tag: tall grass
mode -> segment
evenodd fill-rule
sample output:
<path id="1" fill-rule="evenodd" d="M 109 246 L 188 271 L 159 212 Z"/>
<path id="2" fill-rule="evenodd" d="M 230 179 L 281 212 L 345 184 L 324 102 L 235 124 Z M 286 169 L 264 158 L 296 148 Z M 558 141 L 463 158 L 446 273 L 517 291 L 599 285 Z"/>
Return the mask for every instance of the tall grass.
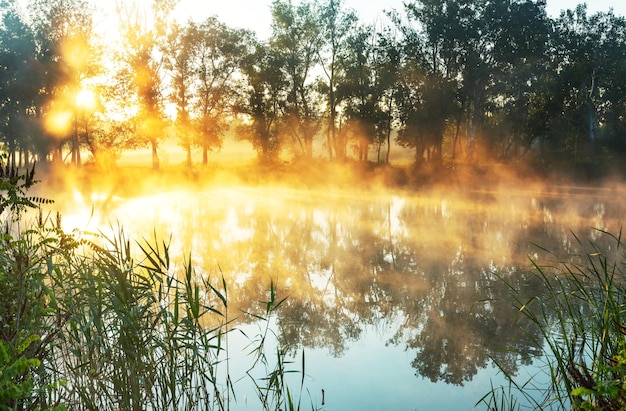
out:
<path id="1" fill-rule="evenodd" d="M 293 362 L 288 360 L 284 347 L 275 346 L 275 356 L 269 360 L 265 349 L 267 338 L 274 337 L 276 341 L 279 337 L 273 335 L 270 326 L 270 317 L 273 311 L 280 307 L 285 299 L 277 300 L 275 287 L 272 282 L 269 289 L 268 298 L 265 302 L 265 312 L 263 316 L 252 315 L 260 320 L 259 332 L 254 336 L 247 336 L 251 348 L 250 353 L 254 360 L 246 374 L 254 385 L 257 396 L 263 410 L 283 409 L 294 410 L 300 410 L 304 385 L 305 369 L 305 353 L 301 353 L 300 382 L 298 396 L 294 396 L 287 381 L 287 375 L 294 372 L 289 368 Z M 264 377 L 260 378 L 254 373 L 260 368 Z M 312 402 L 309 409 L 316 409 Z"/>
<path id="2" fill-rule="evenodd" d="M 85 257 L 55 264 L 58 283 L 64 284 L 64 290 L 57 293 L 63 300 L 63 311 L 70 312 L 61 350 L 55 357 L 64 361 L 56 364 L 68 378 L 68 399 L 70 404 L 88 409 L 117 409 L 132 410 L 155 409 L 191 410 L 200 409 L 227 409 L 216 375 L 216 370 L 223 347 L 224 334 L 227 330 L 225 321 L 221 321 L 216 328 L 206 329 L 200 322 L 205 315 L 213 315 L 223 318 L 227 305 L 225 285 L 221 291 L 212 286 L 207 279 L 198 279 L 190 263 L 184 266 L 181 276 L 172 269 L 167 242 L 141 244 L 141 260 L 137 261 L 132 256 L 130 240 L 126 239 L 123 230 L 119 229 L 117 236 L 111 238 L 103 237 L 104 244 L 85 243 L 92 253 L 85 253 Z M 220 305 L 212 303 L 215 296 Z"/>
<path id="3" fill-rule="evenodd" d="M 147 241 L 132 242 L 121 227 L 112 227 L 112 235 L 97 233 L 66 233 L 61 230 L 60 218 L 43 217 L 41 213 L 39 219 L 26 229 L 10 230 L 7 222 L 0 254 L 0 410 L 57 409 L 88 410 L 229 410 L 238 401 L 237 392 L 229 367 L 230 356 L 247 354 L 228 352 L 228 335 L 236 329 L 229 312 L 227 283 L 219 271 L 213 276 L 201 276 L 193 267 L 190 256 L 178 265 L 172 261 L 168 242 L 155 237 Z M 283 377 L 292 371 L 281 346 L 271 355 L 265 350 L 272 336 L 269 327 L 260 324 L 260 334 L 249 339 L 252 348 L 246 359 L 252 364 L 246 378 L 252 378 L 258 399 L 257 410 L 299 409 L 304 377 L 297 397 L 293 396 Z M 264 312 L 254 314 L 261 324 L 268 324 L 280 305 L 273 284 L 270 284 Z M 22 209 L 3 214 L 4 219 L 27 227 Z M 17 190 L 18 195 L 4 200 L 8 206 L 18 201 L 27 207 L 34 206 L 23 191 Z M 304 359 L 301 370 L 293 370 L 304 374 Z"/>
<path id="4" fill-rule="evenodd" d="M 546 291 L 544 296 L 523 296 L 505 278 L 500 279 L 508 285 L 520 315 L 520 319 L 540 332 L 532 335 L 536 344 L 543 347 L 545 363 L 542 367 L 550 382 L 547 386 L 537 386 L 535 379 L 517 381 L 515 376 L 507 375 L 510 383 L 508 387 L 495 387 L 480 401 L 491 410 L 519 410 L 526 404 L 535 409 L 574 410 L 626 410 L 626 251 L 621 232 L 615 234 L 598 230 L 597 240 L 585 242 L 574 236 L 581 253 L 567 261 L 544 265 L 536 261 L 532 262 L 535 274 L 541 279 Z"/>

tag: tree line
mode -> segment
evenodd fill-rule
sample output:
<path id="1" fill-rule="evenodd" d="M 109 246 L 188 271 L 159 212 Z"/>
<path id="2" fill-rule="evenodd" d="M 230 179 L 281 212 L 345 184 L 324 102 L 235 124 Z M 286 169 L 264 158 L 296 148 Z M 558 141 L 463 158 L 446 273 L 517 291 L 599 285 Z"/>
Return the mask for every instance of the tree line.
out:
<path id="1" fill-rule="evenodd" d="M 192 150 L 201 149 L 205 165 L 210 151 L 219 151 L 229 130 L 239 139 L 249 141 L 261 160 L 270 161 L 284 154 L 296 158 L 354 159 L 387 163 L 393 142 L 413 151 L 416 164 L 438 164 L 455 159 L 474 160 L 484 158 L 507 160 L 529 156 L 578 158 L 599 153 L 626 153 L 626 19 L 609 11 L 589 15 L 584 4 L 552 18 L 547 15 L 545 0 L 417 0 L 406 1 L 403 10 L 388 10 L 377 23 L 366 24 L 341 0 L 274 0 L 271 4 L 271 35 L 263 40 L 250 30 L 230 27 L 214 16 L 201 21 L 180 22 L 173 18 L 177 0 L 117 1 L 114 23 L 105 35 L 97 30 L 94 6 L 84 0 L 30 0 L 25 8 L 18 0 L 0 2 L 0 139 L 14 166 L 41 161 L 81 163 L 86 152 L 94 162 L 113 162 L 126 149 L 151 146 L 153 168 L 159 168 L 159 144 L 165 139 L 175 139 L 185 150 L 190 164 Z"/>

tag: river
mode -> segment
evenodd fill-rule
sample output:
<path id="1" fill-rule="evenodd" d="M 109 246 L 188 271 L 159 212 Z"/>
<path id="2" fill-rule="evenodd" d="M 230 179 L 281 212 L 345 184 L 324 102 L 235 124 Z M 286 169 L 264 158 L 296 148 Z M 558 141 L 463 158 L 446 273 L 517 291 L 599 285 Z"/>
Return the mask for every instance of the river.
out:
<path id="1" fill-rule="evenodd" d="M 305 373 L 303 392 L 299 392 L 300 377 L 290 377 L 304 408 L 319 407 L 325 410 L 470 410 L 493 387 L 505 382 L 495 363 L 522 377 L 541 370 L 541 350 L 532 341 L 540 336 L 519 319 L 507 286 L 513 285 L 521 295 L 536 296 L 544 292 L 532 269 L 531 259 L 539 262 L 568 260 L 582 251 L 580 242 L 603 241 L 603 230 L 616 233 L 622 228 L 624 190 L 619 186 L 594 187 L 531 185 L 455 190 L 437 189 L 420 191 L 298 188 L 251 185 L 213 185 L 205 187 L 157 187 L 129 196 L 94 189 L 69 192 L 59 204 L 65 230 L 114 230 L 119 224 L 135 241 L 153 241 L 153 235 L 169 242 L 173 260 L 191 259 L 197 275 L 216 281 L 223 276 L 228 287 L 229 313 L 234 327 L 246 331 L 229 337 L 230 372 L 245 374 L 247 340 L 264 326 L 248 314 L 261 309 L 271 287 L 283 303 L 268 320 L 277 342 L 286 349 L 289 369 L 301 371 L 304 355 Z M 254 389 L 245 378 L 235 381 L 238 400 L 230 409 L 254 409 Z"/>

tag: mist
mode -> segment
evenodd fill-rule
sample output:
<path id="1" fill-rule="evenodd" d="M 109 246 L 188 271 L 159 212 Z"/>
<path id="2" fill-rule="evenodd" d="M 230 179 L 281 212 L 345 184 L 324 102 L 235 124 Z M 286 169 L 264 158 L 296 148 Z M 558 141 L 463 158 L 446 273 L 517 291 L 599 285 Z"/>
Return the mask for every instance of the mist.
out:
<path id="1" fill-rule="evenodd" d="M 210 344 L 182 357 L 191 368 L 207 352 L 201 373 L 223 362 L 212 338 L 242 349 L 228 358 L 227 389 L 242 399 L 258 394 L 243 383 L 250 336 L 271 335 L 281 367 L 313 358 L 300 383 L 311 383 L 312 405 L 327 393 L 328 409 L 420 409 L 436 391 L 434 409 L 455 410 L 470 397 L 477 403 L 501 375 L 539 374 L 546 335 L 534 324 L 522 324 L 511 294 L 534 301 L 550 297 L 536 269 L 584 262 L 590 247 L 619 253 L 626 184 L 626 110 L 625 105 L 626 19 L 610 11 L 588 14 L 584 7 L 551 17 L 542 1 L 475 2 L 415 0 L 372 25 L 341 2 L 276 0 L 269 5 L 269 34 L 260 39 L 253 31 L 229 25 L 216 16 L 182 20 L 173 2 L 120 2 L 105 24 L 80 0 L 41 0 L 24 10 L 9 1 L 0 4 L 0 160 L 6 165 L 0 193 L 18 205 L 33 205 L 29 223 L 12 219 L 12 210 L 5 210 L 6 258 L 16 266 L 5 272 L 17 294 L 24 283 L 11 273 L 57 274 L 54 264 L 71 255 L 53 288 L 64 299 L 67 319 L 33 316 L 33 330 L 49 321 L 77 340 L 77 354 L 42 360 L 64 361 L 76 382 L 102 391 L 102 404 L 114 404 L 120 396 L 139 406 L 144 398 L 158 402 L 149 378 L 138 378 L 124 364 L 130 357 L 143 367 L 144 356 L 160 361 L 166 335 L 171 370 L 158 370 L 175 404 L 180 374 L 190 383 L 187 392 L 195 402 L 195 375 L 180 367 L 178 354 L 200 335 Z M 121 317 L 140 312 L 112 286 L 129 273 L 140 285 L 146 315 L 132 317 L 148 328 L 135 330 Z M 19 246 L 34 232 L 54 238 L 32 243 L 33 250 L 48 256 L 25 268 Z M 15 195 L 22 178 L 10 174 L 35 167 L 38 183 Z M 54 302 L 34 287 L 36 315 L 54 313 Z M 72 286 L 98 309 L 105 302 L 113 315 L 74 304 Z M 58 385 L 61 393 L 79 404 L 93 397 Z M 153 339 L 153 352 L 136 354 L 144 334 Z M 136 396 L 119 383 L 119 376 L 138 383 Z M 206 388 L 202 374 L 200 386 L 208 401 L 221 398 Z M 190 338 L 178 340 L 177 329 L 189 326 Z M 106 332 L 92 339 L 92 326 L 105 326 Z M 157 311 L 164 322 L 152 328 L 152 311 Z M 69 323 L 77 306 L 82 324 Z M 136 338 L 117 348 L 127 331 Z M 113 380 L 99 380 L 102 365 Z M 253 382 L 277 375 L 270 370 Z M 96 344 L 80 353 L 87 340 Z M 36 287 L 47 290 L 46 277 Z M 121 361 L 109 364 L 111 352 Z"/>

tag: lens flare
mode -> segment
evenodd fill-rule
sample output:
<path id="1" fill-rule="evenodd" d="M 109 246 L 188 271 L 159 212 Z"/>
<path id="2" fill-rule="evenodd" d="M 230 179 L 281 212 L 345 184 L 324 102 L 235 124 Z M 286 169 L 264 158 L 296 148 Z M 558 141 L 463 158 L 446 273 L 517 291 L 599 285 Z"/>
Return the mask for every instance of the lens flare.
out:
<path id="1" fill-rule="evenodd" d="M 78 109 L 81 110 L 90 112 L 96 109 L 96 98 L 95 93 L 91 90 L 84 88 L 82 88 L 77 94 L 75 99 L 75 103 Z"/>
<path id="2" fill-rule="evenodd" d="M 47 132 L 56 137 L 60 138 L 67 137 L 71 131 L 73 115 L 70 111 L 64 110 L 52 111 L 46 118 L 45 123 L 45 128 Z"/>

